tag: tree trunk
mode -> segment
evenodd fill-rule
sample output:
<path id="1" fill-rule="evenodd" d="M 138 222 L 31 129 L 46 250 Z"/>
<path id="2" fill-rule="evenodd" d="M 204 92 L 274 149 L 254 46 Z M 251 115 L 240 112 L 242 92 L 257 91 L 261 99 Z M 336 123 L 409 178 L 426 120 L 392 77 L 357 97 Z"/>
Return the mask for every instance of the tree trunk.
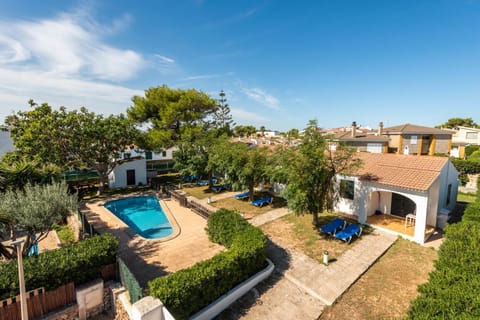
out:
<path id="1" fill-rule="evenodd" d="M 97 190 L 97 195 L 101 195 L 104 189 L 105 184 L 106 176 L 102 175 L 99 175 L 99 179 L 100 183 L 98 191 Z"/>
<path id="2" fill-rule="evenodd" d="M 212 180 L 213 175 L 212 171 L 209 171 L 208 174 L 208 185 L 210 190 L 213 185 Z"/>
<path id="3" fill-rule="evenodd" d="M 312 213 L 313 217 L 313 223 L 316 227 L 317 226 L 319 225 L 318 212 L 314 212 Z"/>
<path id="4" fill-rule="evenodd" d="M 249 200 L 252 201 L 254 200 L 254 185 L 253 183 L 249 185 Z"/>

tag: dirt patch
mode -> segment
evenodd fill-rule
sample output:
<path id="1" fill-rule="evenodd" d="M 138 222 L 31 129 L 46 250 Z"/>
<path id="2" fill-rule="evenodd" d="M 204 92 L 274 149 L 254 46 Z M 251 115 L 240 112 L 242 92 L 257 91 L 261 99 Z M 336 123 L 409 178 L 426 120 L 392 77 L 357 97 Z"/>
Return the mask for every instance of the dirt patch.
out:
<path id="1" fill-rule="evenodd" d="M 301 252 L 321 263 L 323 262 L 323 254 L 326 249 L 329 253 L 330 262 L 337 258 L 344 252 L 355 244 L 355 242 L 349 245 L 333 238 L 320 233 L 317 228 L 312 224 L 312 215 L 306 215 L 296 216 L 293 213 L 281 218 L 260 227 L 268 237 L 285 247 L 293 249 Z M 320 222 L 321 225 L 332 219 L 334 215 L 322 215 Z"/>
<path id="2" fill-rule="evenodd" d="M 417 290 L 418 285 L 424 283 L 428 280 L 428 274 L 434 269 L 433 265 L 438 253 L 433 249 L 424 247 L 404 239 L 399 238 L 385 254 L 338 300 L 336 304 L 325 309 L 320 319 L 387 319 L 405 317 L 410 303 L 418 295 Z"/>

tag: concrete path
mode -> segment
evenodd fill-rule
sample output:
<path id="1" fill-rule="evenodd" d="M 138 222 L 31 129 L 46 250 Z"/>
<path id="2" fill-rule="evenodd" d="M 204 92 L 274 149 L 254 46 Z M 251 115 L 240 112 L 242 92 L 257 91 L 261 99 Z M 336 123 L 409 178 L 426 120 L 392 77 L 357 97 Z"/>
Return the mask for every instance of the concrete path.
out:
<path id="1" fill-rule="evenodd" d="M 335 261 L 331 261 L 328 266 L 321 264 L 302 253 L 288 247 L 278 239 L 270 239 L 267 248 L 267 255 L 276 265 L 274 274 L 221 314 L 218 319 L 302 319 L 317 319 L 322 313 L 325 306 L 331 305 L 381 256 L 396 240 L 395 236 L 376 230 L 370 234 L 364 236 L 352 243 L 350 249 L 345 252 Z M 259 226 L 275 220 L 290 213 L 287 208 L 278 208 L 257 216 L 249 220 L 252 225 Z M 229 192 L 212 196 L 211 201 L 232 197 L 235 193 Z M 218 209 L 209 205 L 207 199 L 200 200 L 193 198 L 192 199 L 213 210 Z"/>
<path id="2" fill-rule="evenodd" d="M 336 261 L 332 262 L 327 266 L 318 263 L 309 257 L 299 252 L 293 250 L 289 250 L 291 257 L 290 267 L 285 271 L 285 277 L 327 305 L 332 305 L 335 301 L 340 296 L 392 245 L 397 237 L 377 231 L 374 231 L 373 233 L 365 236 L 356 244 L 352 245 L 352 248 L 343 253 Z"/>
<path id="3" fill-rule="evenodd" d="M 249 220 L 250 223 L 255 226 L 259 226 L 275 220 L 284 216 L 290 213 L 291 212 L 287 209 L 289 208 L 282 207 L 284 208 L 280 208 L 272 210 L 271 210 L 263 214 L 258 215 Z"/>

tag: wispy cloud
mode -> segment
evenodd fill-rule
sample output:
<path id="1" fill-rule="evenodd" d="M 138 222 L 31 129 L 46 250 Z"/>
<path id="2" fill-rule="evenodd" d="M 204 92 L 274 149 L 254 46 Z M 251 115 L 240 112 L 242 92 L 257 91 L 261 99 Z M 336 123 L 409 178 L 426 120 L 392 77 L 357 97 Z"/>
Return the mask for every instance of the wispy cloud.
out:
<path id="1" fill-rule="evenodd" d="M 145 62 L 141 54 L 132 50 L 117 49 L 104 43 L 100 37 L 101 31 L 97 32 L 91 28 L 96 28 L 95 24 L 82 22 L 77 15 L 62 14 L 56 18 L 34 21 L 8 21 L 0 24 L 0 36 L 2 47 L 1 67 L 8 67 L 12 68 L 19 67 L 19 61 L 23 68 L 40 71 L 46 71 L 59 76 L 81 76 L 87 78 L 100 79 L 112 81 L 123 81 L 133 77 L 144 67 Z"/>
<path id="2" fill-rule="evenodd" d="M 142 95 L 142 91 L 131 89 L 119 84 L 123 81 L 134 79 L 145 68 L 154 68 L 161 72 L 176 69 L 176 63 L 173 58 L 160 55 L 145 55 L 135 50 L 115 47 L 108 43 L 108 37 L 128 28 L 133 18 L 127 14 L 114 19 L 108 24 L 100 24 L 91 16 L 88 8 L 81 8 L 69 13 L 61 13 L 51 18 L 25 21 L 21 20 L 5 20 L 0 22 L 0 100 L 4 106 L 0 111 L 0 115 L 4 116 L 8 111 L 26 108 L 28 99 L 32 98 L 38 102 L 47 102 L 53 106 L 65 105 L 75 107 L 84 106 L 100 113 L 122 113 L 130 104 L 132 95 Z"/>
<path id="3" fill-rule="evenodd" d="M 108 114 L 116 114 L 124 112 L 126 108 L 130 106 L 131 102 L 131 97 L 135 95 L 142 95 L 143 91 L 130 89 L 126 87 L 95 81 L 88 81 L 84 80 L 60 77 L 49 73 L 38 73 L 34 74 L 30 71 L 8 70 L 0 68 L 0 100 L 6 109 L 22 109 L 26 108 L 28 99 L 33 99 L 38 102 L 47 102 L 53 106 L 58 106 L 63 105 L 76 108 L 82 106 L 86 107 L 93 111 Z M 2 109 L 2 114 L 8 111 Z"/>
<path id="4" fill-rule="evenodd" d="M 234 75 L 234 72 L 226 72 L 228 73 L 216 74 L 209 74 L 201 75 L 189 76 L 182 79 L 183 80 L 187 81 L 192 80 L 201 80 L 219 78 L 226 77 Z"/>
<path id="5" fill-rule="evenodd" d="M 249 98 L 269 108 L 274 109 L 279 109 L 279 100 L 274 96 L 265 92 L 265 91 L 259 88 L 244 88 L 243 91 Z"/>
<path id="6" fill-rule="evenodd" d="M 207 23 L 205 26 L 207 29 L 216 28 L 227 25 L 238 23 L 243 21 L 253 16 L 257 11 L 257 9 L 253 8 L 254 9 L 249 9 L 245 11 L 240 12 L 237 14 L 229 16 L 223 19 L 222 19 L 212 22 Z"/>
<path id="7" fill-rule="evenodd" d="M 155 56 L 160 62 L 168 64 L 174 64 L 175 62 L 175 60 L 171 58 L 157 54 L 154 54 L 154 58 Z"/>
<path id="8" fill-rule="evenodd" d="M 255 113 L 241 109 L 235 108 L 231 108 L 231 112 L 232 116 L 235 121 L 243 120 L 247 123 L 258 122 L 264 122 L 268 121 L 268 119 Z"/>

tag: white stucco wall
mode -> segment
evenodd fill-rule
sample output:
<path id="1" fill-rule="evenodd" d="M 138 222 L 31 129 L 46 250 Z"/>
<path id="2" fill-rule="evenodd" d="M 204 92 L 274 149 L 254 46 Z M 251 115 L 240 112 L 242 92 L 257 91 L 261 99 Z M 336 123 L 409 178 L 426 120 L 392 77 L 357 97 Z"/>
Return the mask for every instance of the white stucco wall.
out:
<path id="1" fill-rule="evenodd" d="M 152 159 L 148 159 L 151 160 L 173 160 L 173 152 L 179 149 L 175 146 L 165 150 L 165 156 L 163 152 L 152 152 Z M 138 149 L 128 149 L 123 152 L 122 155 L 121 159 L 123 159 L 128 158 L 124 155 L 129 153 L 131 158 L 139 156 L 145 157 L 146 154 L 144 150 Z"/>
<path id="2" fill-rule="evenodd" d="M 396 193 L 406 197 L 415 202 L 416 206 L 416 225 L 413 240 L 418 243 L 424 244 L 425 239 L 425 228 L 427 223 L 434 226 L 437 212 L 436 204 L 438 201 L 438 193 L 440 182 L 434 183 L 428 192 L 424 192 L 393 187 L 383 185 L 373 182 L 359 180 L 357 177 L 352 177 L 337 175 L 337 181 L 339 185 L 340 179 L 355 180 L 355 192 L 353 200 L 345 199 L 339 197 L 334 206 L 334 210 L 356 216 L 359 223 L 365 224 L 368 216 L 374 214 L 375 210 L 380 210 L 384 213 L 390 213 L 391 209 L 392 193 Z M 429 202 L 430 196 L 432 198 Z"/>
<path id="3" fill-rule="evenodd" d="M 458 172 L 450 160 L 442 169 L 440 177 L 440 181 L 438 201 L 438 212 L 442 211 L 446 211 L 451 212 L 455 208 L 458 190 L 459 183 L 458 182 Z M 447 206 L 448 185 L 451 184 L 452 186 L 449 204 Z M 447 210 L 441 210 L 445 208 Z"/>
<path id="4" fill-rule="evenodd" d="M 338 192 L 341 179 L 344 180 L 354 181 L 354 200 L 342 198 L 339 195 L 334 205 L 334 209 L 339 212 L 345 213 L 357 216 L 359 212 L 358 211 L 358 207 L 362 202 L 362 192 L 361 187 L 359 181 L 357 177 L 353 177 L 340 175 L 337 175 L 336 179 L 337 181 L 336 189 Z"/>
<path id="5" fill-rule="evenodd" d="M 122 164 L 116 167 L 109 175 L 109 187 L 127 187 L 127 173 L 126 175 L 127 170 L 135 170 L 135 180 L 136 185 L 140 184 L 140 183 L 144 185 L 147 184 L 147 180 L 146 159 L 136 159 L 138 160 L 129 161 Z"/>
<path id="6" fill-rule="evenodd" d="M 455 130 L 455 133 L 452 137 L 452 142 L 458 142 L 472 144 L 476 145 L 480 145 L 480 129 L 460 126 L 459 125 L 458 130 Z M 467 137 L 467 133 L 472 133 L 474 136 L 476 132 L 476 138 Z"/>

